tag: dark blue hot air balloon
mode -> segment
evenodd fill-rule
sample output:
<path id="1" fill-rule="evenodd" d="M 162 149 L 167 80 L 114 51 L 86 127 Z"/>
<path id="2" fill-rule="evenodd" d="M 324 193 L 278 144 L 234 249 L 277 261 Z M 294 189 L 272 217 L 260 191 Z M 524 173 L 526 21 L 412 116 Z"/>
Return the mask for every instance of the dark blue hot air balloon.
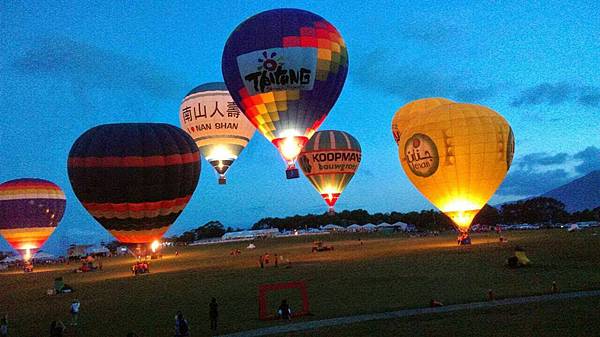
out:
<path id="1" fill-rule="evenodd" d="M 277 147 L 288 166 L 288 178 L 297 177 L 298 172 L 294 163 L 297 156 L 304 145 L 317 130 L 335 103 L 342 89 L 348 70 L 348 58 L 345 43 L 336 28 L 323 18 L 310 12 L 297 9 L 276 9 L 263 12 L 251 17 L 239 25 L 231 34 L 225 46 L 222 59 L 222 69 L 225 82 L 232 96 L 245 115 L 263 135 Z"/>

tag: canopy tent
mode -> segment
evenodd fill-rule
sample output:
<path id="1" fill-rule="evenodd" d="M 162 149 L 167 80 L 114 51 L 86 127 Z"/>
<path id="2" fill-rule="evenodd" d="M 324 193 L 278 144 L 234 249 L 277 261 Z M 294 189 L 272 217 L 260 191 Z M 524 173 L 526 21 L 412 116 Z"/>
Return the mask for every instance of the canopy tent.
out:
<path id="1" fill-rule="evenodd" d="M 377 230 L 377 226 L 371 223 L 370 223 L 363 225 L 361 228 L 366 231 L 373 231 Z"/>
<path id="2" fill-rule="evenodd" d="M 86 253 L 89 255 L 105 254 L 106 255 L 110 254 L 110 251 L 107 247 L 103 246 L 93 246 L 86 249 Z"/>
<path id="3" fill-rule="evenodd" d="M 331 224 L 324 226 L 323 229 L 333 231 L 344 231 L 347 229 L 343 227 L 334 224 Z"/>
<path id="4" fill-rule="evenodd" d="M 346 228 L 347 231 L 356 232 L 356 231 L 360 231 L 362 227 L 361 226 L 357 224 L 352 224 L 354 225 L 351 225 L 347 227 Z"/>
<path id="5" fill-rule="evenodd" d="M 221 238 L 222 240 L 241 239 L 251 239 L 259 237 L 271 237 L 279 235 L 279 229 L 275 228 L 268 228 L 270 229 L 250 230 L 246 230 L 235 232 L 229 232 L 224 234 Z"/>
<path id="6" fill-rule="evenodd" d="M 383 223 L 382 223 L 376 226 L 378 228 L 394 228 L 395 226 L 386 222 L 385 222 Z"/>
<path id="7" fill-rule="evenodd" d="M 406 223 L 398 221 L 399 222 L 397 222 L 393 224 L 395 227 L 399 227 L 403 230 L 407 230 L 407 228 L 411 227 Z"/>
<path id="8" fill-rule="evenodd" d="M 0 263 L 3 263 L 8 264 L 15 263 L 21 261 L 23 261 L 23 258 L 20 256 L 10 256 L 0 261 Z"/>
<path id="9" fill-rule="evenodd" d="M 34 256 L 33 258 L 37 260 L 53 260 L 58 259 L 58 257 L 54 255 L 42 251 L 38 251 Z"/>

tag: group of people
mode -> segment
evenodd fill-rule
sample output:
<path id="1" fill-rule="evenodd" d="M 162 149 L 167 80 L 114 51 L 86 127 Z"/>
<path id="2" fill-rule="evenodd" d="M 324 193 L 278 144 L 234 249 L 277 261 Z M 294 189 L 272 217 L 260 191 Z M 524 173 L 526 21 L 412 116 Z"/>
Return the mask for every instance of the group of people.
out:
<path id="1" fill-rule="evenodd" d="M 182 312 L 178 311 L 175 317 L 175 337 L 186 337 L 190 336 L 190 326 L 188 321 L 184 316 Z M 214 296 L 209 303 L 209 310 L 210 328 L 215 334 L 217 330 L 219 313 L 218 304 Z M 291 321 L 292 311 L 286 299 L 284 299 L 278 308 L 277 313 L 277 317 L 283 320 Z M 78 299 L 74 299 L 70 306 L 71 321 L 70 326 L 77 326 L 79 321 L 79 316 L 81 305 L 80 301 Z M 50 331 L 50 337 L 62 337 L 66 328 L 65 324 L 60 320 L 56 320 L 51 322 Z M 0 337 L 9 337 L 8 322 L 8 315 L 4 314 L 0 319 Z M 137 334 L 133 332 L 129 332 L 126 337 L 137 337 Z"/>
<path id="2" fill-rule="evenodd" d="M 96 264 L 94 259 L 89 257 L 83 260 L 82 259 L 82 264 L 79 268 L 74 271 L 77 272 L 88 272 L 98 270 L 102 270 L 102 263 L 101 261 Z"/>
<path id="3" fill-rule="evenodd" d="M 146 273 L 149 273 L 149 263 L 146 261 L 137 261 L 132 267 L 132 273 L 135 275 Z"/>
<path id="4" fill-rule="evenodd" d="M 271 262 L 274 267 L 278 267 L 281 259 L 281 262 L 286 262 L 286 268 L 291 266 L 291 262 L 289 259 L 285 261 L 282 255 L 274 254 L 272 262 L 271 260 L 271 256 L 268 252 L 264 254 L 259 256 L 259 262 L 260 268 L 264 268 L 270 264 L 271 264 Z"/>

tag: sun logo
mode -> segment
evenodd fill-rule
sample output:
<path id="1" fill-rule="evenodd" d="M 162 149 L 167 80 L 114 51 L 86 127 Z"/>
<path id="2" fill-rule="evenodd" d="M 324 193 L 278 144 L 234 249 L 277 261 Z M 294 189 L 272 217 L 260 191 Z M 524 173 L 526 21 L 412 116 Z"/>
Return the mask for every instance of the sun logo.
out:
<path id="1" fill-rule="evenodd" d="M 281 62 L 283 58 L 280 56 L 276 58 L 277 54 L 276 52 L 272 52 L 269 57 L 269 55 L 267 51 L 263 51 L 262 55 L 263 55 L 264 59 L 262 58 L 258 58 L 258 62 L 262 63 L 263 64 L 259 66 L 256 68 L 260 71 L 264 69 L 268 71 L 274 71 L 277 69 L 278 65 L 282 65 L 285 64 Z"/>

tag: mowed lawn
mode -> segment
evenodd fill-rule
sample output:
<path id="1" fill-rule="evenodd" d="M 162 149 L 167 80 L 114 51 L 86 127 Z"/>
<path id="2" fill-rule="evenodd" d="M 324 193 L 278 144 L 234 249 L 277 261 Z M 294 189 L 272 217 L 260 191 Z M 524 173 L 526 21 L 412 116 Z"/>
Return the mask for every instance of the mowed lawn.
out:
<path id="1" fill-rule="evenodd" d="M 134 258 L 126 257 L 103 259 L 103 271 L 80 274 L 68 272 L 78 266 L 73 264 L 45 268 L 37 267 L 35 273 L 27 274 L 17 271 L 0 273 L 0 313 L 9 313 L 11 336 L 28 337 L 47 336 L 51 320 L 59 319 L 69 321 L 69 303 L 76 297 L 82 302 L 81 325 L 67 330 L 67 336 L 125 336 L 131 330 L 142 336 L 173 336 L 174 314 L 180 309 L 189 320 L 193 337 L 209 335 L 208 306 L 211 297 L 216 297 L 220 306 L 220 334 L 273 325 L 280 322 L 258 320 L 257 288 L 261 284 L 287 281 L 306 280 L 313 316 L 295 319 L 299 321 L 427 306 L 431 298 L 449 304 L 486 300 L 488 289 L 492 289 L 498 298 L 548 293 L 554 280 L 562 291 L 600 289 L 600 236 L 593 229 L 569 234 L 563 230 L 506 232 L 509 243 L 498 243 L 496 234 L 473 234 L 473 245 L 458 247 L 453 234 L 436 237 L 410 238 L 402 234 L 342 234 L 319 237 L 335 247 L 335 251 L 311 253 L 313 236 L 255 241 L 257 250 L 246 250 L 247 242 L 179 248 L 180 256 L 174 257 L 174 250 L 166 250 L 164 260 L 152 261 L 151 274 L 134 277 L 128 270 Z M 399 335 L 397 326 L 428 326 L 429 335 L 445 335 L 445 323 L 428 323 L 432 318 L 423 316 L 392 322 L 368 322 L 322 334 L 329 336 L 362 335 L 380 326 L 383 335 Z M 504 316 L 492 310 L 480 313 L 470 312 L 441 315 L 434 319 L 461 322 L 458 326 L 472 326 L 479 331 L 478 335 L 491 335 L 501 327 L 495 322 Z M 504 267 L 504 260 L 512 254 L 515 245 L 523 246 L 534 265 L 529 268 L 515 270 Z M 279 254 L 292 261 L 290 268 L 259 268 L 258 256 L 266 252 Z M 56 276 L 64 276 L 66 282 L 76 289 L 76 293 L 51 296 L 45 294 Z M 563 312 L 568 316 L 570 308 L 548 303 L 534 305 L 543 309 L 541 315 L 531 316 L 534 321 Z M 271 296 L 273 303 L 284 297 L 290 298 L 292 309 L 299 306 L 299 298 L 290 291 Z M 236 248 L 242 249 L 241 256 L 230 256 L 229 251 Z M 580 300 L 592 310 L 598 307 L 588 304 L 591 300 Z M 502 309 L 511 314 L 513 309 Z M 527 309 L 520 316 L 527 316 Z M 355 330 L 363 333 L 351 334 Z"/>

